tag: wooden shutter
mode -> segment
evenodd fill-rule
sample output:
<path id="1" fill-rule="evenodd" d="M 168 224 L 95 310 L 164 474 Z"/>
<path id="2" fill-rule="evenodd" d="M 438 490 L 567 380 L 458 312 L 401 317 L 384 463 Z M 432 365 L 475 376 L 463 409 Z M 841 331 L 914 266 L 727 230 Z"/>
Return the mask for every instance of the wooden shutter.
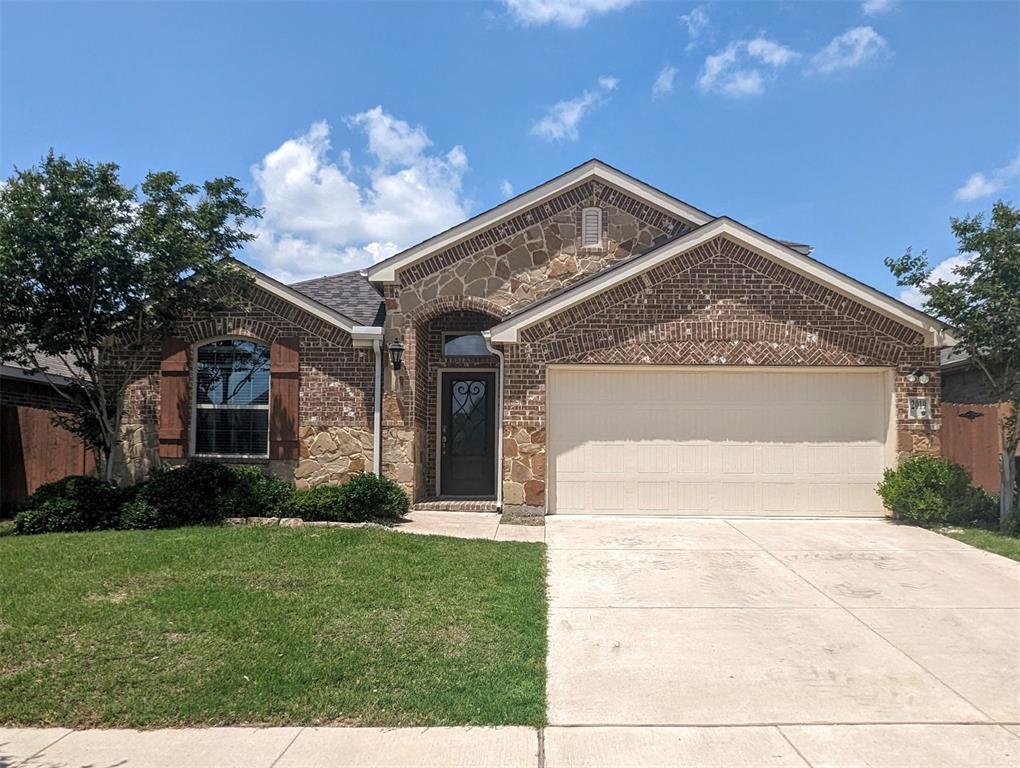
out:
<path id="1" fill-rule="evenodd" d="M 160 374 L 160 409 L 159 456 L 163 458 L 184 458 L 187 454 L 187 431 L 189 404 L 189 389 L 188 344 L 183 339 L 166 337 L 163 341 Z"/>
<path id="2" fill-rule="evenodd" d="M 299 455 L 299 398 L 300 364 L 299 357 L 300 339 L 295 337 L 283 337 L 278 339 L 271 345 L 270 378 L 269 442 L 269 458 L 274 459 L 297 459 Z"/>

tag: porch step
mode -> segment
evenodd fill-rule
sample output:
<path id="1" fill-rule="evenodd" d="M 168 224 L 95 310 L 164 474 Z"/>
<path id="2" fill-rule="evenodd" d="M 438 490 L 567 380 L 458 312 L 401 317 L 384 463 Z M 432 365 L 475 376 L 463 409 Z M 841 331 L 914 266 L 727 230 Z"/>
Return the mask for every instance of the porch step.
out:
<path id="1" fill-rule="evenodd" d="M 420 501 L 413 504 L 412 511 L 445 511 L 468 512 L 497 512 L 497 507 L 495 499 L 467 499 L 461 498 L 449 499 L 435 498 Z"/>

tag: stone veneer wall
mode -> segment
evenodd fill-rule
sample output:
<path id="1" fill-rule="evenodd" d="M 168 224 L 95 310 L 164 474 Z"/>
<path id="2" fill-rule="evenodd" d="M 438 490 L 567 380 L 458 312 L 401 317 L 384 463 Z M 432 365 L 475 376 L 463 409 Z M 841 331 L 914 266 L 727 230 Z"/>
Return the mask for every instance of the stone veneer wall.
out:
<path id="1" fill-rule="evenodd" d="M 371 349 L 354 348 L 348 334 L 259 289 L 246 285 L 240 290 L 245 298 L 243 309 L 184 320 L 179 325 L 175 334 L 193 344 L 200 341 L 232 336 L 256 340 L 269 345 L 278 337 L 300 337 L 300 459 L 296 461 L 237 460 L 241 463 L 262 465 L 268 472 L 294 481 L 298 487 L 340 482 L 372 466 L 373 443 L 374 362 Z M 120 483 L 140 481 L 158 461 L 160 350 L 154 349 L 126 393 L 123 434 L 115 473 Z M 193 353 L 189 353 L 189 365 L 194 366 Z"/>
<path id="2" fill-rule="evenodd" d="M 431 323 L 445 313 L 472 312 L 488 318 L 486 328 L 513 311 L 610 265 L 692 230 L 695 225 L 652 207 L 608 185 L 588 181 L 493 228 L 401 271 L 399 284 L 385 286 L 387 344 L 397 337 L 405 341 L 404 369 L 389 380 L 384 403 L 383 463 L 389 476 L 396 477 L 417 500 L 435 492 L 434 397 L 436 365 L 446 365 L 429 352 Z M 597 248 L 581 248 L 579 240 L 581 211 L 590 205 L 603 208 L 602 245 Z M 484 367 L 477 358 L 466 367 Z"/>
<path id="3" fill-rule="evenodd" d="M 898 453 L 939 452 L 939 349 L 925 348 L 918 333 L 723 238 L 719 238 L 524 331 L 520 345 L 506 345 L 504 384 L 504 508 L 509 512 L 540 514 L 545 510 L 546 447 L 545 420 L 546 365 L 556 363 L 669 365 L 783 366 L 892 366 L 895 370 Z M 911 396 L 929 396 L 933 406 L 932 421 L 908 421 L 906 400 Z M 909 383 L 906 376 L 917 368 L 929 374 L 929 384 Z"/>

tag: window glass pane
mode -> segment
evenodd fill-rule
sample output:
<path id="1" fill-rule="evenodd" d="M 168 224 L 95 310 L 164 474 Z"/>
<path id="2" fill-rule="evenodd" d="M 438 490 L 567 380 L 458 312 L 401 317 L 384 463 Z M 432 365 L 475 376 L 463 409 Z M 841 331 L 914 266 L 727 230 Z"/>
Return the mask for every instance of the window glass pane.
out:
<path id="1" fill-rule="evenodd" d="M 472 333 L 470 334 L 450 334 L 445 337 L 444 350 L 444 355 L 451 356 L 487 356 L 491 354 L 487 348 L 482 334 Z"/>
<path id="2" fill-rule="evenodd" d="M 242 455 L 266 455 L 268 451 L 268 409 L 196 409 L 196 453 L 203 454 Z"/>
<path id="3" fill-rule="evenodd" d="M 197 354 L 197 378 L 196 399 L 198 404 L 243 406 L 257 404 L 268 404 L 269 376 L 269 351 L 267 347 L 248 341 L 224 340 L 209 343 L 199 348 Z"/>

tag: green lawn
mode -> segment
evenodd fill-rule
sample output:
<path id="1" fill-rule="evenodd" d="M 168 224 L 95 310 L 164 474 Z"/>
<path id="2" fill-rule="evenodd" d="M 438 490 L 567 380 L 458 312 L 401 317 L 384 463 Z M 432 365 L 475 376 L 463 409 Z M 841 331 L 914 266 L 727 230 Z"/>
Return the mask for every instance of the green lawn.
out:
<path id="1" fill-rule="evenodd" d="M 978 528 L 965 528 L 963 529 L 951 529 L 944 532 L 948 536 L 966 543 L 972 546 L 992 552 L 1020 562 L 1020 538 L 1011 537 Z"/>
<path id="2" fill-rule="evenodd" d="M 543 545 L 427 537 L 368 529 L 194 528 L 162 531 L 0 537 L 0 725 L 139 726 L 234 723 L 400 725 L 493 724 L 543 724 L 545 715 L 546 602 Z"/>

